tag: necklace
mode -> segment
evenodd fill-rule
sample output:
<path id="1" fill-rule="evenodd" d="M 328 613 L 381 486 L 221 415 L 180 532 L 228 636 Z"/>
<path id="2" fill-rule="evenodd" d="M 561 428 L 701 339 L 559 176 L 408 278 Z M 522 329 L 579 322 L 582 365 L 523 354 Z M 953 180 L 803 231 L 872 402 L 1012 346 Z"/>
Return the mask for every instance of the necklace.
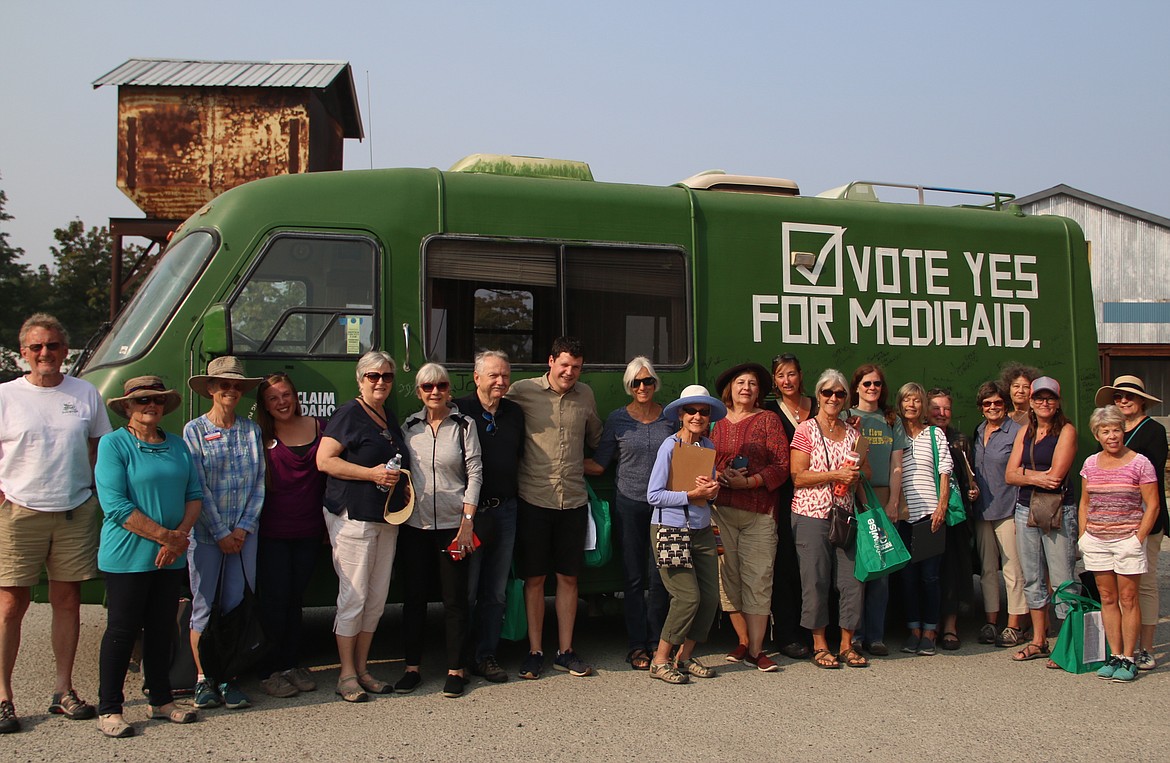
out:
<path id="1" fill-rule="evenodd" d="M 816 419 L 827 427 L 829 434 L 833 434 L 839 421 L 836 417 L 833 418 L 828 421 L 825 421 L 818 415 Z"/>
<path id="2" fill-rule="evenodd" d="M 359 395 L 356 399 L 358 400 L 361 406 L 365 409 L 367 413 L 381 428 L 380 435 L 387 440 L 391 440 L 392 438 L 386 417 L 380 414 Z"/>
<path id="3" fill-rule="evenodd" d="M 799 423 L 801 420 L 801 413 L 800 398 L 797 399 L 797 404 L 795 408 L 793 408 L 785 401 L 781 397 L 781 401 L 783 406 L 795 423 Z"/>

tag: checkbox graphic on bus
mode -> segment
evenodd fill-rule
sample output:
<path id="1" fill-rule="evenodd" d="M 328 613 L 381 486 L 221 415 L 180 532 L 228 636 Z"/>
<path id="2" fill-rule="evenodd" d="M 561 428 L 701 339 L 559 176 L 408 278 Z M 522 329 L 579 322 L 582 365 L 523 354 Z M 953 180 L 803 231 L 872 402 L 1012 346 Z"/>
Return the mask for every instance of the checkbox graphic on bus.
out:
<path id="1" fill-rule="evenodd" d="M 786 222 L 782 224 L 783 284 L 785 293 L 828 295 L 843 295 L 843 235 L 846 229 L 840 226 Z"/>

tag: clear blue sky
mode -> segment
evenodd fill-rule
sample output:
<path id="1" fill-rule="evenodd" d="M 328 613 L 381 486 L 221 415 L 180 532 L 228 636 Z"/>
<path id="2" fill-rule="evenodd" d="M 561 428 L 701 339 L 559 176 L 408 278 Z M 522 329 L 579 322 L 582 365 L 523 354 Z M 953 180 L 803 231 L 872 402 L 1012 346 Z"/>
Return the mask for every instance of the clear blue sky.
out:
<path id="1" fill-rule="evenodd" d="M 735 173 L 789 177 L 810 195 L 857 178 L 1003 191 L 1024 195 L 1062 182 L 1119 202 L 1170 217 L 1170 2 L 441 2 L 441 0 L 321 3 L 5 0 L 0 11 L 0 186 L 16 219 L 3 225 L 31 263 L 48 262 L 52 229 L 80 217 L 88 226 L 141 214 L 115 187 L 116 88 L 91 89 L 90 82 L 133 56 L 235 60 L 344 59 L 354 67 L 363 118 L 371 141 L 373 166 L 447 166 L 473 152 L 517 153 L 589 161 L 598 180 L 666 185 L 715 166 Z M 371 166 L 371 143 L 346 142 L 346 168 Z"/>

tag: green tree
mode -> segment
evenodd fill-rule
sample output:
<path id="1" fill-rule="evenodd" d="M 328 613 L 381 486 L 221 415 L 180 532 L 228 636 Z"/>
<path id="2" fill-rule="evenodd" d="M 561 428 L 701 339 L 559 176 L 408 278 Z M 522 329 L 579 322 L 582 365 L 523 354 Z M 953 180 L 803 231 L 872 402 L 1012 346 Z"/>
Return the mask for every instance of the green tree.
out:
<path id="1" fill-rule="evenodd" d="M 112 239 L 106 226 L 87 228 L 80 219 L 74 219 L 66 227 L 54 229 L 55 246 L 50 247 L 54 260 L 54 270 L 48 274 L 51 279 L 49 302 L 53 313 L 66 327 L 70 334 L 70 342 L 74 349 L 81 349 L 102 323 L 108 320 L 111 282 Z M 126 274 L 142 250 L 136 245 L 124 247 L 122 267 Z M 125 294 L 123 299 L 128 299 L 131 294 Z"/>
<path id="2" fill-rule="evenodd" d="M 32 274 L 28 265 L 20 261 L 24 253 L 23 248 L 12 246 L 8 240 L 9 233 L 0 227 L 0 305 L 5 306 L 0 312 L 0 382 L 19 376 L 20 368 L 17 363 L 19 356 L 18 328 L 26 316 L 30 302 L 28 288 Z M 0 189 L 0 225 L 14 218 L 6 211 L 7 197 L 4 191 Z"/>

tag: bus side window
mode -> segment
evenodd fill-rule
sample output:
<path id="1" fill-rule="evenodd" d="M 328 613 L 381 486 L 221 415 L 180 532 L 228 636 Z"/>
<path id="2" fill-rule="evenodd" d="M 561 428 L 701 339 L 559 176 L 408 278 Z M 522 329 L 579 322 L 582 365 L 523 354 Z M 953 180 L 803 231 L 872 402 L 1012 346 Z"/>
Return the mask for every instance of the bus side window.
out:
<path id="1" fill-rule="evenodd" d="M 375 270 L 376 248 L 371 240 L 355 237 L 310 236 L 306 234 L 279 234 L 270 241 L 256 264 L 229 304 L 233 353 L 242 354 L 334 356 L 360 354 L 374 347 L 376 318 Z"/>
<path id="2" fill-rule="evenodd" d="M 645 355 L 664 367 L 685 365 L 689 359 L 689 329 L 686 260 L 681 248 L 599 245 L 570 246 L 557 243 L 504 241 L 476 238 L 435 237 L 426 242 L 423 253 L 425 285 L 426 357 L 441 363 L 470 363 L 478 350 L 505 349 L 515 364 L 540 366 L 545 362 L 552 339 L 565 333 L 579 337 L 587 347 L 587 363 L 624 366 L 634 355 Z"/>

